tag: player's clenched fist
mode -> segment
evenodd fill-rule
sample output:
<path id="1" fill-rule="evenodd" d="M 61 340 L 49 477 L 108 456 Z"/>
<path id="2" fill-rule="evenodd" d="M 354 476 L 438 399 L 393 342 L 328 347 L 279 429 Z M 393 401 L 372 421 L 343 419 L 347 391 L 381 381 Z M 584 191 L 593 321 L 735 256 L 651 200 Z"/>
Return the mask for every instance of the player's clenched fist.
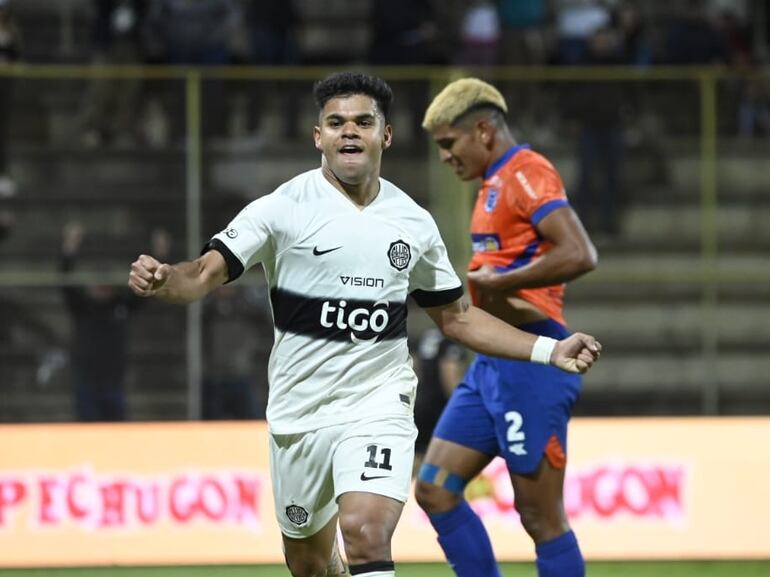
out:
<path id="1" fill-rule="evenodd" d="M 601 354 L 601 344 L 592 336 L 581 333 L 574 333 L 569 337 L 557 343 L 552 354 L 551 364 L 565 371 L 573 373 L 584 373 L 588 371 Z"/>
<path id="2" fill-rule="evenodd" d="M 147 297 L 156 295 L 165 285 L 171 273 L 171 265 L 161 263 L 153 257 L 148 255 L 140 255 L 137 260 L 132 263 L 129 275 L 128 286 L 134 293 L 140 296 Z"/>

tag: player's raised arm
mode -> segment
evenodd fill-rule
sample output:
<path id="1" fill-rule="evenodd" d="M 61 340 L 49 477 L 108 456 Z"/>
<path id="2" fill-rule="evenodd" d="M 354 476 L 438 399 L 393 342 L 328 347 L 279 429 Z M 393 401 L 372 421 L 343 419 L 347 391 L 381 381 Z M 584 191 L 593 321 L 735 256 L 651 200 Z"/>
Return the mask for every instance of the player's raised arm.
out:
<path id="1" fill-rule="evenodd" d="M 150 255 L 141 255 L 132 263 L 128 281 L 129 288 L 136 294 L 143 297 L 156 297 L 167 302 L 185 304 L 198 300 L 228 280 L 228 271 L 225 259 L 218 250 L 210 250 L 196 260 L 177 263 L 173 265 L 160 262 Z"/>
<path id="2" fill-rule="evenodd" d="M 576 333 L 560 341 L 522 331 L 500 320 L 477 307 L 468 304 L 462 298 L 452 303 L 444 306 L 426 308 L 425 310 L 445 336 L 460 343 L 481 354 L 518 360 L 527 360 L 544 364 L 549 364 L 568 372 L 577 373 L 585 373 L 599 357 L 601 350 L 601 345 L 594 337 L 580 333 Z"/>

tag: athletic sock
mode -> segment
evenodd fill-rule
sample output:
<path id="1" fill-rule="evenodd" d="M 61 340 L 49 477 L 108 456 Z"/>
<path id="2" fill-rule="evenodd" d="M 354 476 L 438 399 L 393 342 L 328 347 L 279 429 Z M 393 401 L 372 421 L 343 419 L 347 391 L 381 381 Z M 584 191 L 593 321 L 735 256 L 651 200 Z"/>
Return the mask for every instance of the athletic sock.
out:
<path id="1" fill-rule="evenodd" d="M 552 540 L 542 543 L 536 544 L 538 577 L 585 577 L 585 563 L 576 538 L 572 530 L 568 532 Z"/>
<path id="2" fill-rule="evenodd" d="M 480 519 L 464 499 L 453 509 L 444 513 L 430 514 L 429 518 L 438 535 L 438 541 L 444 552 L 447 559 L 458 577 L 501 577 L 494 555 L 490 539 Z"/>
<path id="3" fill-rule="evenodd" d="M 392 561 L 376 561 L 368 563 L 356 565 L 350 565 L 349 570 L 351 575 L 357 577 L 395 577 L 394 562 Z"/>

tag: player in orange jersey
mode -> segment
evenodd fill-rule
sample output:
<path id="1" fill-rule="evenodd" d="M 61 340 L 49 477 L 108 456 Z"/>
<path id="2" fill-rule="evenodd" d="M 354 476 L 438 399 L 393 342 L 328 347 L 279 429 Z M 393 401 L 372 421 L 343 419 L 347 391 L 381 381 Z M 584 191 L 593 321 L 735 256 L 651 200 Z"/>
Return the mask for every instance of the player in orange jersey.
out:
<path id="1" fill-rule="evenodd" d="M 437 425 L 418 476 L 416 495 L 420 506 L 428 513 L 444 552 L 459 577 L 492 577 L 500 575 L 488 536 L 480 520 L 463 497 L 464 487 L 498 454 L 507 461 L 521 523 L 536 545 L 539 577 L 582 577 L 586 570 L 578 543 L 568 523 L 563 506 L 563 484 L 565 475 L 567 423 L 580 390 L 581 376 L 564 374 L 550 367 L 478 355 L 447 405 Z M 595 248 L 568 202 L 560 176 L 549 160 L 515 141 L 506 123 L 507 104 L 498 89 L 475 78 L 465 78 L 451 83 L 431 102 L 422 124 L 438 145 L 441 161 L 448 163 L 463 182 L 482 178 L 471 222 L 473 253 L 467 277 L 474 304 L 522 330 L 559 340 L 569 335 L 562 313 L 564 284 L 595 268 L 597 260 Z"/>

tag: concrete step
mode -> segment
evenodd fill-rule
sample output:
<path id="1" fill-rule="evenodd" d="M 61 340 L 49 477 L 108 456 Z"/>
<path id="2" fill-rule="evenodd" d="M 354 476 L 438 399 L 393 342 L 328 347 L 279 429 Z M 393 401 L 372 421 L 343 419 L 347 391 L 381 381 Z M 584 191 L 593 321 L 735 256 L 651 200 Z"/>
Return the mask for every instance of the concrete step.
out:
<path id="1" fill-rule="evenodd" d="M 157 150 L 140 147 L 128 149 L 103 148 L 99 149 L 26 144 L 13 146 L 11 157 L 12 167 L 22 190 L 28 188 L 80 186 L 84 193 L 105 183 L 122 189 L 135 183 L 151 189 L 164 188 L 166 195 L 184 194 L 186 179 L 186 157 L 183 145 L 179 143 L 168 148 Z M 317 153 L 308 137 L 297 142 L 283 138 L 259 139 L 248 141 L 206 141 L 203 158 L 208 176 L 215 187 L 238 190 L 252 196 L 269 192 L 292 175 L 317 166 Z M 650 185 L 633 176 L 636 171 L 633 158 L 627 161 L 628 177 L 624 193 L 630 206 L 683 204 L 699 206 L 701 191 L 701 163 L 697 148 L 691 152 L 669 158 L 671 176 L 666 182 Z M 759 151 L 749 156 L 728 155 L 719 159 L 717 196 L 728 207 L 736 202 L 756 202 L 766 207 L 770 202 L 770 174 L 755 168 L 770 151 L 766 145 L 758 146 Z M 429 196 L 426 163 L 434 152 L 425 138 L 410 142 L 396 142 L 386 155 L 383 170 L 384 176 L 419 198 Z M 569 193 L 573 195 L 577 176 L 575 151 L 569 147 L 559 146 L 543 150 L 561 172 Z"/>
<path id="2" fill-rule="evenodd" d="M 712 414 L 727 415 L 765 415 L 770 413 L 770 397 L 766 389 L 757 389 L 733 391 L 718 391 L 716 396 L 717 402 L 716 410 L 709 405 L 705 405 L 703 391 L 681 390 L 672 387 L 663 394 L 659 391 L 632 391 L 618 390 L 608 391 L 584 387 L 579 401 L 573 409 L 573 416 L 628 416 L 635 417 L 669 415 L 667 416 Z"/>
<path id="3" fill-rule="evenodd" d="M 755 354 L 736 352 L 719 354 L 718 358 L 710 360 L 706 363 L 700 353 L 680 354 L 673 352 L 666 354 L 655 354 L 641 353 L 637 355 L 628 354 L 613 358 L 611 347 L 586 377 L 584 386 L 597 392 L 608 393 L 616 392 L 646 394 L 665 397 L 668 393 L 677 394 L 685 392 L 696 394 L 702 393 L 704 384 L 714 379 L 724 393 L 739 394 L 745 391 L 756 391 L 770 399 L 770 358 L 762 358 Z"/>
<path id="4" fill-rule="evenodd" d="M 697 249 L 701 246 L 702 226 L 702 211 L 700 205 L 676 206 L 658 204 L 646 205 L 638 204 L 630 207 L 623 213 L 620 238 L 615 242 L 605 244 L 602 249 L 624 253 L 651 250 L 665 252 L 680 250 L 684 247 Z M 764 224 L 770 220 L 770 196 L 765 205 L 742 204 L 724 204 L 719 206 L 717 216 L 717 241 L 719 247 L 728 249 L 743 248 L 760 251 L 770 247 L 770 228 Z"/>
<path id="5" fill-rule="evenodd" d="M 660 290 L 665 291 L 671 285 L 701 285 L 710 270 L 704 270 L 704 263 L 700 255 L 673 250 L 665 255 L 646 254 L 629 256 L 613 254 L 599 257 L 599 263 L 596 270 L 570 284 L 570 289 L 578 292 L 583 285 L 590 287 L 589 292 L 598 296 L 604 288 L 613 285 L 622 285 L 634 295 L 649 294 L 651 299 Z M 768 296 L 767 286 L 770 286 L 770 255 L 766 251 L 741 253 L 721 252 L 715 260 L 713 274 L 720 287 L 732 290 L 734 286 L 744 290 L 749 285 L 756 286 L 761 295 Z"/>
<path id="6" fill-rule="evenodd" d="M 610 307 L 601 303 L 574 304 L 568 307 L 568 321 L 572 329 L 597 335 L 608 350 L 616 349 L 623 354 L 632 354 L 636 351 L 664 352 L 668 350 L 673 351 L 698 352 L 702 346 L 702 333 L 711 321 L 698 301 L 691 303 L 663 303 L 659 302 L 629 303 L 621 307 Z M 770 302 L 720 304 L 714 319 L 720 351 L 730 351 L 743 350 L 747 352 L 762 353 L 770 347 Z"/>
<path id="7" fill-rule="evenodd" d="M 84 193 L 94 192 L 95 197 L 104 185 L 117 185 L 123 189 L 129 186 L 144 185 L 155 188 L 162 187 L 168 190 L 167 194 L 183 193 L 186 180 L 186 157 L 183 149 L 178 147 L 156 150 L 144 148 L 122 149 L 107 148 L 96 150 L 74 147 L 62 147 L 27 145 L 14 147 L 11 160 L 14 173 L 19 181 L 20 193 L 27 188 L 75 187 L 80 186 Z"/>

